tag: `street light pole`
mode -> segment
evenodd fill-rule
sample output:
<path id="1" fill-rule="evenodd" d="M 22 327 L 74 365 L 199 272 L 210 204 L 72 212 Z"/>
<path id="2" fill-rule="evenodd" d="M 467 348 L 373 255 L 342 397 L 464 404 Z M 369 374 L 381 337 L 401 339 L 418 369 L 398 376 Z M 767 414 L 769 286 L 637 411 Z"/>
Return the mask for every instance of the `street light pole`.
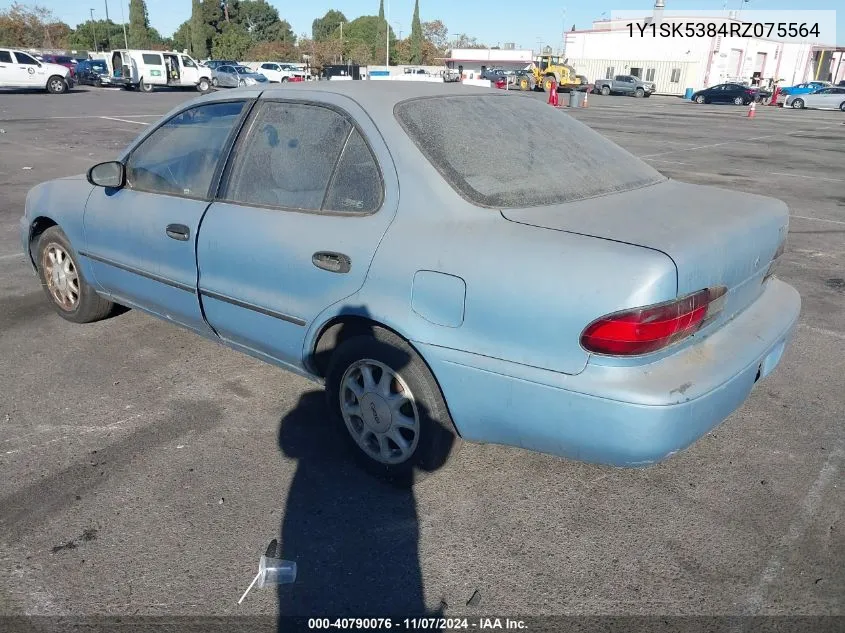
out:
<path id="1" fill-rule="evenodd" d="M 129 49 L 128 48 L 128 41 L 126 29 L 125 17 L 124 12 L 123 1 L 121 1 L 121 12 L 122 28 L 124 36 L 125 48 Z"/>
<path id="2" fill-rule="evenodd" d="M 96 32 L 96 28 L 94 18 L 94 8 L 90 8 L 90 13 L 92 25 L 93 37 L 95 48 L 95 52 L 98 52 L 98 46 Z"/>
<path id="3" fill-rule="evenodd" d="M 390 21 L 389 23 L 390 8 L 390 4 L 389 0 L 387 2 L 386 15 L 385 20 L 386 18 L 386 65 L 389 69 L 389 53 L 390 47 L 389 43 Z"/>
<path id="4" fill-rule="evenodd" d="M 108 4 L 108 0 L 104 0 L 105 8 L 105 12 L 106 22 L 110 21 L 109 20 Z"/>

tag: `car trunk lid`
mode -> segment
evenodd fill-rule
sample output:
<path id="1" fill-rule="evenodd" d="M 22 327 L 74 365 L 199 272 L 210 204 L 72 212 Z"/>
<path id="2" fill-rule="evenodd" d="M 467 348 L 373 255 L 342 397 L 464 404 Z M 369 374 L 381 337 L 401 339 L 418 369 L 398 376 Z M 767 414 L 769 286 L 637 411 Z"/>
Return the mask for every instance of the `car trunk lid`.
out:
<path id="1" fill-rule="evenodd" d="M 502 210 L 502 215 L 508 220 L 528 225 L 625 243 L 662 252 L 673 261 L 677 270 L 677 295 L 681 296 L 713 286 L 726 286 L 728 291 L 723 312 L 718 321 L 723 322 L 754 301 L 762 291 L 762 282 L 788 231 L 788 207 L 777 199 L 709 187 L 687 184 L 669 180 L 630 191 L 552 206 Z"/>

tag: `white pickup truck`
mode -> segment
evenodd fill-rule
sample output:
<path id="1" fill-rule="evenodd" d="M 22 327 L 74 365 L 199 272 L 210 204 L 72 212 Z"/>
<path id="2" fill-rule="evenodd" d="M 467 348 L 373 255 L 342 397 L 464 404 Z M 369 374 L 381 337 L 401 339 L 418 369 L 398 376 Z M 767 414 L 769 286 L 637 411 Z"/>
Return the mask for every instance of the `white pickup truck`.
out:
<path id="1" fill-rule="evenodd" d="M 260 63 L 255 70 L 265 76 L 271 82 L 282 83 L 290 81 L 304 81 L 308 79 L 306 71 L 290 64 L 271 62 Z"/>

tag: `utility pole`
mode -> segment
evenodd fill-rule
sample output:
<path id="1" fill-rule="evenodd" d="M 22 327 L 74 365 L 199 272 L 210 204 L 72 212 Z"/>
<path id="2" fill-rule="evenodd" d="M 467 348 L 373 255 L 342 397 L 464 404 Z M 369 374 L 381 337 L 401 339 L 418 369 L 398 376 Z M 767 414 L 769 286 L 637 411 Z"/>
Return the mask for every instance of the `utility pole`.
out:
<path id="1" fill-rule="evenodd" d="M 105 17 L 107 23 L 109 20 L 108 4 L 108 0 L 104 0 L 105 8 Z"/>
<path id="2" fill-rule="evenodd" d="M 390 23 L 389 22 L 390 8 L 390 4 L 389 0 L 387 1 L 386 14 L 386 65 L 389 69 L 389 52 L 390 48 L 389 41 Z"/>
<path id="3" fill-rule="evenodd" d="M 123 5 L 123 1 L 121 0 L 121 14 L 122 26 L 125 44 L 125 48 L 129 49 L 128 48 L 128 40 L 127 35 L 125 18 Z"/>
<path id="4" fill-rule="evenodd" d="M 90 8 L 90 13 L 92 25 L 93 36 L 95 48 L 95 52 L 98 52 L 98 45 L 97 41 L 96 28 L 94 18 L 94 8 Z"/>

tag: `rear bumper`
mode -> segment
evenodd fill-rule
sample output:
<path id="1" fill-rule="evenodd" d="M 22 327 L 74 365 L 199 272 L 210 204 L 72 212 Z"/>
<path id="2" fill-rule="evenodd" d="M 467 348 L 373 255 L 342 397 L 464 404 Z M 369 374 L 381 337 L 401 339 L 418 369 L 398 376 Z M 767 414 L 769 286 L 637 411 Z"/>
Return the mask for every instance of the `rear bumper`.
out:
<path id="1" fill-rule="evenodd" d="M 792 336 L 800 312 L 801 298 L 791 286 L 773 278 L 759 299 L 722 328 L 702 340 L 649 365 L 624 367 L 589 364 L 579 375 L 566 375 L 424 344 L 418 345 L 438 380 L 460 435 L 469 441 L 510 445 L 578 460 L 621 466 L 640 466 L 658 462 L 691 444 L 723 421 L 745 401 L 757 380 L 768 375 L 777 365 Z"/>

